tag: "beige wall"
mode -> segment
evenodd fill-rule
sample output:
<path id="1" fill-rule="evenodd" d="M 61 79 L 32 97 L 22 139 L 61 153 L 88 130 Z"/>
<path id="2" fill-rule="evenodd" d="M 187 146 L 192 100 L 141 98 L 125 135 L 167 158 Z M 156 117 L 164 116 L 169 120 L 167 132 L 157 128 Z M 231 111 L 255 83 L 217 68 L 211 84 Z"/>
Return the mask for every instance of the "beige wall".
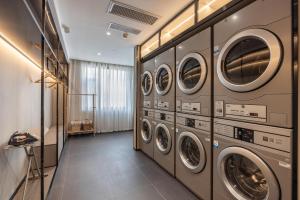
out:
<path id="1" fill-rule="evenodd" d="M 32 82 L 40 78 L 40 70 L 17 52 L 0 38 L 0 147 L 6 145 L 12 133 L 18 130 L 28 130 L 40 135 L 40 89 L 40 85 Z M 25 174 L 25 166 L 26 162 L 24 150 L 22 149 L 16 149 L 4 150 L 0 149 L 0 199 L 9 199 L 9 198 L 16 188 Z M 51 102 L 51 93 L 48 89 L 45 95 L 46 99 L 45 101 Z M 51 122 L 51 117 L 46 117 L 46 126 L 50 126 Z M 50 113 L 50 107 L 45 108 L 46 113 Z"/>

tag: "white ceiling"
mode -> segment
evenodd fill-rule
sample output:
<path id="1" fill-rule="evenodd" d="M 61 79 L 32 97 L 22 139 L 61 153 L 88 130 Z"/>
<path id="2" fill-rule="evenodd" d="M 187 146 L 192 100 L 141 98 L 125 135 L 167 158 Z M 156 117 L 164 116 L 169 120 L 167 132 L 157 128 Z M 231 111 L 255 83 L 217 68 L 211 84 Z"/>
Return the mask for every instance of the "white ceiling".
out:
<path id="1" fill-rule="evenodd" d="M 69 35 L 63 32 L 61 33 L 68 56 L 71 59 L 76 59 L 110 63 L 128 65 L 133 65 L 134 61 L 134 46 L 141 43 L 155 32 L 185 6 L 193 0 L 119 0 L 120 2 L 128 4 L 158 15 L 161 17 L 154 25 L 147 25 L 113 15 L 106 12 L 109 4 L 109 0 L 50 0 L 50 2 L 54 7 L 58 19 L 56 23 L 61 27 L 58 29 L 62 30 L 61 25 L 64 24 L 71 28 Z M 123 39 L 121 33 L 113 31 L 111 36 L 106 36 L 106 31 L 107 27 L 110 22 L 114 22 L 142 30 L 142 32 L 138 35 L 129 35 L 128 39 Z M 101 56 L 96 55 L 101 51 Z"/>

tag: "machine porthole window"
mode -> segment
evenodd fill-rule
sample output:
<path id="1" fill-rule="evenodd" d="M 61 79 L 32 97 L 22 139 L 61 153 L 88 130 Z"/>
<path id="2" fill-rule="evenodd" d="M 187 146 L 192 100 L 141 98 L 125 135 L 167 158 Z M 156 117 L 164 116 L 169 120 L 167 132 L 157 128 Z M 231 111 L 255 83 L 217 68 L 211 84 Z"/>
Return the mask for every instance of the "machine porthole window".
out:
<path id="1" fill-rule="evenodd" d="M 207 74 L 207 68 L 206 63 L 204 59 L 200 54 L 196 53 L 190 53 L 185 56 L 181 61 L 178 68 L 177 75 L 177 82 L 179 87 L 181 91 L 187 94 L 192 94 L 198 91 L 203 85 L 205 81 Z"/>
<path id="2" fill-rule="evenodd" d="M 159 151 L 165 154 L 169 153 L 170 149 L 171 149 L 172 141 L 170 133 L 167 127 L 163 124 L 158 124 L 155 131 L 155 135 L 156 145 Z"/>
<path id="3" fill-rule="evenodd" d="M 149 71 L 145 71 L 142 76 L 142 86 L 141 84 L 143 94 L 146 96 L 150 94 L 152 90 L 153 82 L 152 76 L 150 72 Z"/>
<path id="4" fill-rule="evenodd" d="M 178 141 L 178 145 L 177 145 L 180 158 L 181 161 L 184 165 L 186 167 L 194 173 L 199 173 L 204 168 L 206 161 L 206 156 L 205 151 L 201 142 L 197 137 L 197 136 L 190 132 L 184 132 L 180 134 Z"/>
<path id="5" fill-rule="evenodd" d="M 270 50 L 267 45 L 263 40 L 254 37 L 250 37 L 239 42 L 234 46 L 232 48 L 228 53 L 225 58 L 222 70 L 227 80 L 235 84 L 239 84 L 243 85 L 254 81 L 260 77 L 265 71 L 270 61 Z"/>
<path id="6" fill-rule="evenodd" d="M 272 78 L 279 69 L 282 55 L 281 45 L 280 42 L 274 34 L 264 29 L 250 29 L 241 32 L 229 39 L 222 49 L 218 58 L 217 67 L 217 74 L 219 79 L 223 85 L 231 90 L 239 92 L 247 92 L 259 88 L 272 79 Z"/>
<path id="7" fill-rule="evenodd" d="M 142 128 L 141 135 L 144 143 L 146 143 L 146 144 L 151 142 L 152 137 L 151 130 L 151 126 L 149 121 L 145 119 L 142 122 Z"/>
<path id="8" fill-rule="evenodd" d="M 268 184 L 264 175 L 260 169 L 250 160 L 240 155 L 235 154 L 228 157 L 225 163 L 225 172 L 229 183 L 245 196 L 248 199 L 252 199 L 263 200 L 267 198 L 269 188 Z"/>
<path id="9" fill-rule="evenodd" d="M 165 64 L 163 64 L 157 69 L 155 81 L 156 90 L 159 95 L 163 95 L 167 94 L 170 89 L 172 82 L 172 74 L 171 70 L 169 66 Z"/>
<path id="10" fill-rule="evenodd" d="M 274 175 L 268 166 L 256 155 L 250 151 L 243 148 L 237 147 L 228 147 L 222 151 L 219 155 L 217 163 L 217 167 L 219 176 L 223 181 L 225 185 L 228 190 L 236 199 L 243 200 L 279 200 L 279 188 L 277 180 Z"/>

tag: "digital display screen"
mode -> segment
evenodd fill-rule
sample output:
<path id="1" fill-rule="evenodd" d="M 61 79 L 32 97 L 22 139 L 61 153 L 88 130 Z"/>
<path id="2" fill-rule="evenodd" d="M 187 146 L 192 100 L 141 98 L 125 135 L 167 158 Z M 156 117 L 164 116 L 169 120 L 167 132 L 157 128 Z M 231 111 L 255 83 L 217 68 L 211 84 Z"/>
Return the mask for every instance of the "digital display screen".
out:
<path id="1" fill-rule="evenodd" d="M 195 128 L 195 119 L 192 119 L 186 118 L 185 125 L 189 127 Z"/>
<path id="2" fill-rule="evenodd" d="M 246 142 L 253 143 L 254 141 L 254 130 L 247 129 L 243 128 L 235 128 L 235 138 Z"/>
<path id="3" fill-rule="evenodd" d="M 166 114 L 164 113 L 160 113 L 160 118 L 161 120 L 165 120 L 166 118 Z"/>

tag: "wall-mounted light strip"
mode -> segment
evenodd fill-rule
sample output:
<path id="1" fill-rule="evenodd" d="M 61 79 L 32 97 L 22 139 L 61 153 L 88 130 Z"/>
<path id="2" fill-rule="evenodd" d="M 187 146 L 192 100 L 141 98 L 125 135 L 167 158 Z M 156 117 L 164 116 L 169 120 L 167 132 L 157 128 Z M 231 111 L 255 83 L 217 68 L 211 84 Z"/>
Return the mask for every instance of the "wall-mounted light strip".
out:
<path id="1" fill-rule="evenodd" d="M 13 42 L 7 37 L 2 33 L 0 31 L 0 40 L 1 40 L 10 47 L 16 52 L 28 61 L 34 66 L 40 70 L 41 70 L 41 68 L 40 64 L 39 64 L 32 58 L 28 55 L 20 48 Z M 56 79 L 56 77 L 51 74 L 48 70 L 44 70 L 45 74 L 49 75 L 51 79 L 53 79 L 54 82 Z"/>
<path id="2" fill-rule="evenodd" d="M 53 24 L 49 15 L 49 13 L 47 9 L 46 8 L 46 13 L 47 19 L 50 25 L 50 28 L 54 35 L 55 34 L 56 36 L 56 32 Z"/>

